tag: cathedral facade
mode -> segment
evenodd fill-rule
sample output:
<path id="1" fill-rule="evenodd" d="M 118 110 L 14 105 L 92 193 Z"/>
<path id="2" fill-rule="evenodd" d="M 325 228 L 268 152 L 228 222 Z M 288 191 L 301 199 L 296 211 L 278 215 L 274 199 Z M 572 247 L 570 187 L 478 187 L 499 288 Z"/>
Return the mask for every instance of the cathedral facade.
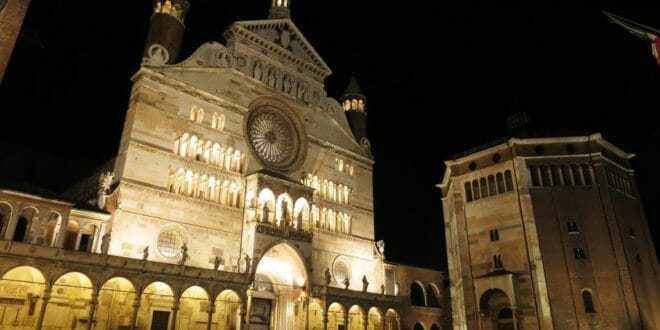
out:
<path id="1" fill-rule="evenodd" d="M 374 162 L 366 134 L 366 100 L 354 78 L 341 101 L 326 96 L 323 81 L 332 72 L 289 18 L 289 0 L 273 0 L 269 19 L 235 22 L 225 32 L 226 45 L 214 42 L 205 43 L 187 59 L 178 61 L 188 4 L 187 0 L 156 0 L 142 65 L 135 75 L 118 155 L 61 196 L 26 185 L 0 187 L 0 328 L 27 329 L 421 329 L 439 329 L 442 323 L 443 279 L 441 272 L 386 262 L 384 242 L 375 240 L 372 178 Z"/>
<path id="2" fill-rule="evenodd" d="M 455 329 L 660 329 L 660 291 L 658 262 L 630 163 L 633 154 L 627 153 L 608 142 L 599 133 L 587 136 L 510 139 L 500 141 L 460 155 L 449 161 L 441 185 L 448 258 L 453 324 Z"/>

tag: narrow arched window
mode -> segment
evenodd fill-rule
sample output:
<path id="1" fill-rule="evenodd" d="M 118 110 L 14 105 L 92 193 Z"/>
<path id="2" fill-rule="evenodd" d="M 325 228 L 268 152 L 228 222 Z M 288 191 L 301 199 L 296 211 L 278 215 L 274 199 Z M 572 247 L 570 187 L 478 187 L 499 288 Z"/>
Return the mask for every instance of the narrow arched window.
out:
<path id="1" fill-rule="evenodd" d="M 410 287 L 410 293 L 411 305 L 414 306 L 426 306 L 425 302 L 424 291 L 422 287 L 416 282 L 413 282 Z"/>
<path id="2" fill-rule="evenodd" d="M 487 182 L 485 178 L 481 178 L 479 182 L 480 188 L 481 197 L 483 198 L 487 198 L 489 196 L 488 191 Z"/>
<path id="3" fill-rule="evenodd" d="M 590 166 L 589 166 L 586 164 L 582 164 L 581 166 L 582 174 L 584 178 L 584 181 L 585 185 L 592 185 L 593 183 L 593 178 L 592 178 Z"/>
<path id="4" fill-rule="evenodd" d="M 492 196 L 496 195 L 497 193 L 496 185 L 495 182 L 495 178 L 493 175 L 489 175 L 488 177 L 488 181 L 489 195 Z"/>
<path id="5" fill-rule="evenodd" d="M 530 166 L 529 168 L 533 186 L 541 186 L 540 178 L 538 174 L 538 168 L 533 166 Z"/>
<path id="6" fill-rule="evenodd" d="M 513 191 L 513 184 L 512 175 L 510 170 L 506 170 L 508 171 L 505 171 L 505 177 L 506 191 Z"/>
<path id="7" fill-rule="evenodd" d="M 582 296 L 584 307 L 585 314 L 586 313 L 595 313 L 594 305 L 593 302 L 593 298 L 591 292 L 586 289 L 582 291 Z"/>
<path id="8" fill-rule="evenodd" d="M 469 182 L 466 182 L 465 185 L 465 192 L 466 200 L 467 202 L 471 202 L 473 199 L 471 185 Z"/>
<path id="9" fill-rule="evenodd" d="M 477 180 L 476 179 L 472 181 L 472 188 L 474 200 L 479 200 L 480 198 L 479 189 L 479 185 Z"/>
<path id="10" fill-rule="evenodd" d="M 506 192 L 504 184 L 504 178 L 502 173 L 497 173 L 496 177 L 497 185 L 497 189 L 498 193 L 502 193 Z"/>

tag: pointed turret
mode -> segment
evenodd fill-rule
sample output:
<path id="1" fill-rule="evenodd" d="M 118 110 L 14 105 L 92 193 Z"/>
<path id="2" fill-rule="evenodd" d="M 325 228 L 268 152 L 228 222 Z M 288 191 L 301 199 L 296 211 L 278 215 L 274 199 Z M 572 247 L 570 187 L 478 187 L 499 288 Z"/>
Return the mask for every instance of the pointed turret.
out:
<path id="1" fill-rule="evenodd" d="M 153 3 L 154 12 L 150 19 L 150 25 L 144 53 L 144 57 L 151 60 L 151 63 L 158 64 L 168 64 L 175 63 L 179 54 L 185 29 L 184 20 L 190 6 L 187 0 L 154 0 Z"/>
<path id="2" fill-rule="evenodd" d="M 290 18 L 290 10 L 289 8 L 290 4 L 290 0 L 272 0 L 272 4 L 269 13 L 269 19 L 281 19 Z"/>
<path id="3" fill-rule="evenodd" d="M 363 139 L 367 137 L 367 124 L 366 103 L 366 99 L 356 79 L 355 75 L 352 75 L 347 88 L 341 100 L 342 107 L 345 111 L 351 129 L 356 139 L 361 144 Z"/>

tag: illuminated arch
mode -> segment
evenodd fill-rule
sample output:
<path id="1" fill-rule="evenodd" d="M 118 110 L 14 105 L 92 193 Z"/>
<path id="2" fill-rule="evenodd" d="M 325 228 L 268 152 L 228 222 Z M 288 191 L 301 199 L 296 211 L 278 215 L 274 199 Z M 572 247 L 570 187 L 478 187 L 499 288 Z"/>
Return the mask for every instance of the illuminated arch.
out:
<path id="1" fill-rule="evenodd" d="M 364 308 L 358 304 L 351 306 L 348 312 L 349 316 L 349 324 L 346 330 L 360 330 L 364 329 L 363 323 L 364 317 Z"/>
<path id="2" fill-rule="evenodd" d="M 135 285 L 129 280 L 123 277 L 112 277 L 104 282 L 100 289 L 99 294 L 98 307 L 95 316 L 95 329 L 118 329 L 130 326 L 130 320 L 133 310 L 131 302 L 135 301 L 136 292 Z"/>
<path id="3" fill-rule="evenodd" d="M 381 310 L 376 307 L 371 307 L 368 312 L 368 325 L 370 329 L 382 329 L 383 327 L 383 322 Z"/>
<path id="4" fill-rule="evenodd" d="M 309 216 L 310 209 L 308 201 L 304 198 L 300 197 L 295 203 L 294 210 L 294 227 L 297 229 L 301 229 L 308 230 L 311 228 Z"/>
<path id="5" fill-rule="evenodd" d="M 385 320 L 386 328 L 388 329 L 395 330 L 399 330 L 400 328 L 400 319 L 399 315 L 396 311 L 392 309 L 388 309 L 385 315 Z"/>
<path id="6" fill-rule="evenodd" d="M 345 325 L 346 328 L 345 320 L 346 314 L 346 309 L 342 303 L 334 302 L 329 305 L 328 310 L 328 329 L 337 329 L 339 325 Z"/>
<path id="7" fill-rule="evenodd" d="M 51 290 L 51 298 L 46 306 L 45 314 L 43 324 L 43 328 L 56 328 L 71 327 L 71 324 L 77 324 L 77 320 L 89 318 L 89 308 L 92 295 L 94 290 L 90 278 L 85 274 L 78 272 L 68 272 L 58 277 Z M 78 305 L 82 303 L 82 308 Z"/>
<path id="8" fill-rule="evenodd" d="M 227 289 L 218 294 L 215 300 L 215 316 L 213 317 L 216 321 L 220 329 L 239 329 L 241 321 L 239 313 L 239 308 L 242 301 L 239 295 L 235 291 Z"/>
<path id="9" fill-rule="evenodd" d="M 283 226 L 283 221 L 292 221 L 293 201 L 291 197 L 288 193 L 283 193 L 278 196 L 275 206 L 276 208 L 276 215 L 277 225 Z M 282 218 L 286 215 L 286 219 Z"/>

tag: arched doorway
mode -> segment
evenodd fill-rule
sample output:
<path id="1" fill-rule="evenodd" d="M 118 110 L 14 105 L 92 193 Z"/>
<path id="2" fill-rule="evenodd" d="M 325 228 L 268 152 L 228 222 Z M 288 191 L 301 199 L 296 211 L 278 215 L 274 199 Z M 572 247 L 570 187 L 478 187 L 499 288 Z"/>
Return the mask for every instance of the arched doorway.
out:
<path id="1" fill-rule="evenodd" d="M 255 292 L 253 293 L 250 316 L 250 325 L 252 330 L 269 329 L 269 323 L 275 329 L 299 329 L 304 323 L 307 314 L 304 310 L 305 284 L 307 280 L 307 271 L 298 251 L 286 243 L 280 243 L 267 250 L 260 259 L 255 272 Z"/>
<path id="2" fill-rule="evenodd" d="M 393 309 L 389 309 L 386 313 L 385 318 L 385 323 L 386 327 L 384 327 L 388 330 L 399 330 L 399 317 L 398 313 L 394 310 Z"/>
<path id="3" fill-rule="evenodd" d="M 340 329 L 342 325 L 345 330 L 346 327 L 345 320 L 345 310 L 344 306 L 339 303 L 335 302 L 329 306 L 328 311 L 328 329 Z"/>
<path id="4" fill-rule="evenodd" d="M 15 324 L 20 324 L 29 326 L 33 328 L 35 320 L 40 311 L 43 300 L 39 298 L 43 295 L 45 287 L 45 279 L 42 273 L 38 269 L 27 266 L 22 266 L 11 269 L 3 275 L 0 281 L 0 316 L 0 329 L 15 329 Z"/>
<path id="5" fill-rule="evenodd" d="M 144 290 L 141 296 L 141 301 L 137 323 L 137 328 L 145 328 L 153 330 L 166 330 L 170 329 L 173 313 L 172 309 L 174 301 L 174 295 L 173 291 L 169 285 L 163 282 L 151 282 Z"/>
<path id="6" fill-rule="evenodd" d="M 364 328 L 364 317 L 365 313 L 362 307 L 358 305 L 353 305 L 349 310 L 349 323 L 347 329 L 350 330 L 363 330 Z"/>
<path id="7" fill-rule="evenodd" d="M 81 327 L 85 327 L 89 317 L 89 309 L 92 296 L 92 282 L 86 275 L 78 272 L 71 272 L 60 276 L 54 284 L 51 290 L 51 296 L 46 307 L 46 311 L 43 323 L 43 327 L 47 329 L 77 329 Z"/>
<path id="8" fill-rule="evenodd" d="M 176 322 L 177 324 L 176 329 L 204 330 L 207 329 L 208 316 L 209 296 L 207 292 L 202 288 L 198 286 L 191 286 L 183 292 L 180 299 L 179 310 Z"/>
<path id="9" fill-rule="evenodd" d="M 490 289 L 482 294 L 480 301 L 481 319 L 482 329 L 505 330 L 513 330 L 517 327 L 514 326 L 514 319 L 510 300 L 506 293 L 499 289 Z"/>
<path id="10" fill-rule="evenodd" d="M 129 327 L 133 309 L 133 305 L 135 300 L 135 288 L 133 284 L 125 278 L 119 277 L 115 277 L 106 281 L 101 288 L 99 292 L 99 304 L 95 316 L 95 324 L 94 329 L 101 329 L 106 330 L 124 328 Z"/>
<path id="11" fill-rule="evenodd" d="M 368 325 L 367 329 L 370 330 L 379 330 L 383 329 L 381 313 L 379 309 L 375 307 L 371 307 L 368 312 Z"/>
<path id="12" fill-rule="evenodd" d="M 217 321 L 218 326 L 217 330 L 234 330 L 240 328 L 240 322 L 239 309 L 241 302 L 239 295 L 235 292 L 231 290 L 225 290 L 218 295 L 215 301 L 215 308 L 216 316 L 214 317 Z"/>

